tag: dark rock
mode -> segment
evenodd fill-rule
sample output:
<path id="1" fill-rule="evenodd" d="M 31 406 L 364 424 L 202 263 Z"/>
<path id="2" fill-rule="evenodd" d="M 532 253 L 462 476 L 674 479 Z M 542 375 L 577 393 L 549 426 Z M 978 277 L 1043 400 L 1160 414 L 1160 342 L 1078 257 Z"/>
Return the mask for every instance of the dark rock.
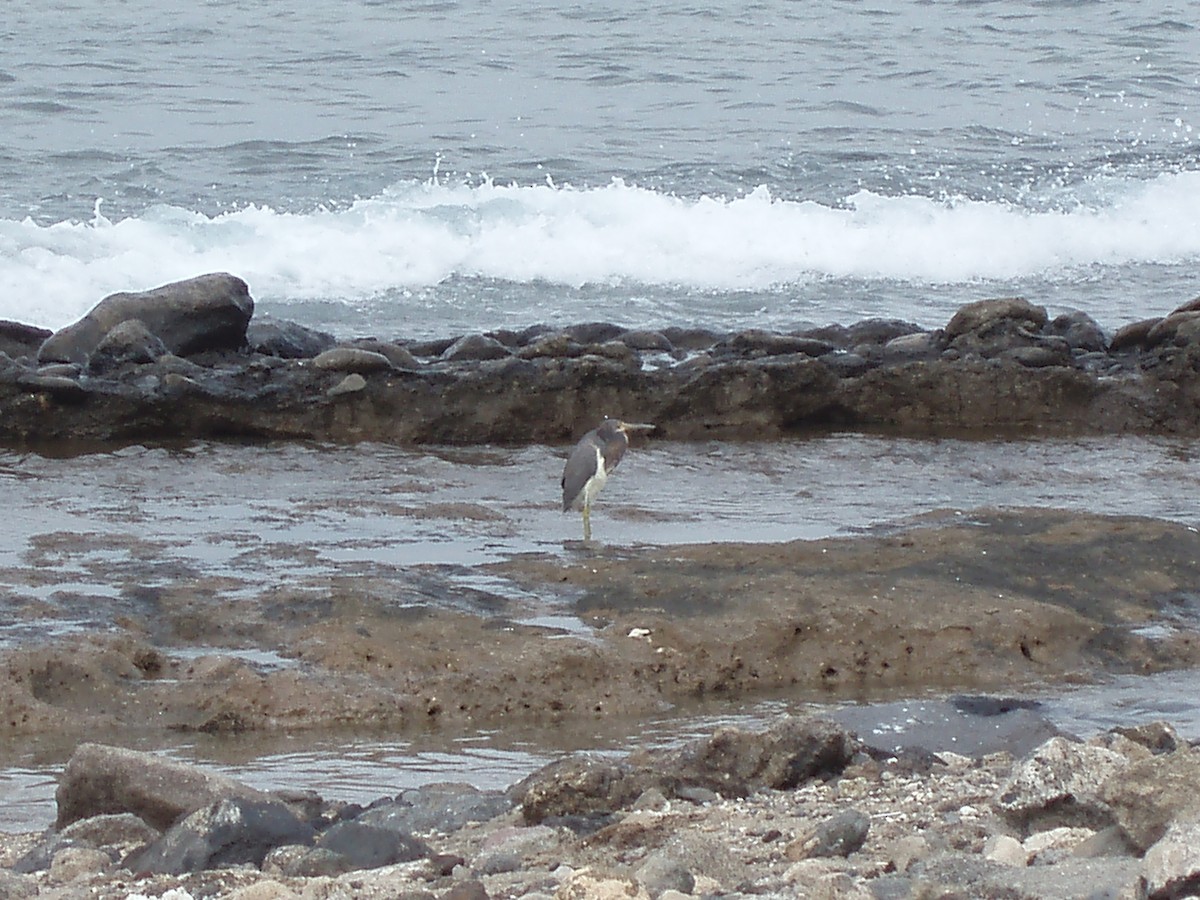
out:
<path id="1" fill-rule="evenodd" d="M 382 341 L 370 338 L 351 340 L 350 346 L 380 354 L 387 358 L 394 368 L 400 369 L 413 370 L 420 368 L 420 363 L 409 349 L 396 343 Z"/>
<path id="2" fill-rule="evenodd" d="M 1048 323 L 1048 314 L 1044 308 L 1036 306 L 1021 298 L 1003 298 L 977 301 L 962 306 L 951 319 L 945 329 L 945 338 L 952 343 L 967 334 L 985 336 L 999 326 L 1011 323 L 1027 326 L 1038 332 Z"/>
<path id="3" fill-rule="evenodd" d="M 834 375 L 839 378 L 855 377 L 872 368 L 872 364 L 856 353 L 838 351 L 819 357 L 820 361 L 829 368 Z"/>
<path id="4" fill-rule="evenodd" d="M 1082 311 L 1071 311 L 1055 317 L 1050 323 L 1047 330 L 1049 334 L 1061 337 L 1066 340 L 1069 347 L 1073 350 L 1100 352 L 1107 349 L 1108 342 L 1103 330 L 1093 317 Z"/>
<path id="5" fill-rule="evenodd" d="M 361 822 L 404 833 L 411 832 L 425 834 L 434 832 L 448 834 L 463 828 L 468 823 L 486 821 L 509 812 L 513 807 L 513 801 L 500 791 L 482 791 L 469 784 L 449 783 L 435 783 L 406 791 L 394 800 L 374 805 L 359 817 Z"/>
<path id="6" fill-rule="evenodd" d="M 326 392 L 326 396 L 333 397 L 360 392 L 367 387 L 367 383 L 364 377 L 357 373 L 350 373 Z"/>
<path id="7" fill-rule="evenodd" d="M 524 820 L 531 825 L 552 817 L 593 817 L 606 814 L 631 804 L 647 789 L 660 781 L 658 773 L 597 757 L 585 755 L 574 755 L 560 759 L 533 773 L 510 789 L 510 797 L 521 806 Z"/>
<path id="8" fill-rule="evenodd" d="M 279 874 L 289 877 L 310 878 L 332 878 L 359 869 L 349 859 L 334 851 L 320 848 L 296 845 L 285 845 L 269 851 L 264 858 L 262 865 L 263 871 Z"/>
<path id="9" fill-rule="evenodd" d="M 898 337 L 919 333 L 924 330 L 915 323 L 900 320 L 890 319 L 869 318 L 853 324 L 847 328 L 847 339 L 846 346 L 852 347 L 862 344 L 884 345 Z"/>
<path id="10" fill-rule="evenodd" d="M 440 338 L 431 340 L 406 342 L 403 346 L 415 357 L 439 357 L 458 339 L 454 338 Z"/>
<path id="11" fill-rule="evenodd" d="M 429 846 L 418 839 L 389 828 L 377 827 L 357 821 L 337 823 L 321 834 L 315 843 L 317 848 L 339 854 L 348 864 L 350 869 L 370 869 L 423 858 L 431 854 Z"/>
<path id="12" fill-rule="evenodd" d="M 443 352 L 440 357 L 443 361 L 458 362 L 502 359 L 511 355 L 511 351 L 496 339 L 482 335 L 467 335 L 456 341 Z"/>
<path id="13" fill-rule="evenodd" d="M 260 316 L 254 318 L 247 327 L 246 338 L 248 348 L 253 352 L 288 359 L 312 358 L 336 345 L 335 336 L 325 332 L 305 327 L 293 322 Z"/>
<path id="14" fill-rule="evenodd" d="M 562 333 L 575 342 L 586 345 L 603 343 L 617 338 L 625 329 L 611 323 L 593 322 L 579 324 L 563 329 Z"/>
<path id="15" fill-rule="evenodd" d="M 46 394 L 61 402 L 68 403 L 78 403 L 85 399 L 87 391 L 79 381 L 72 377 L 56 375 L 47 375 L 39 373 L 22 373 L 17 376 L 14 383 L 27 391 Z"/>
<path id="16" fill-rule="evenodd" d="M 562 359 L 581 356 L 585 351 L 583 346 L 564 334 L 553 334 L 536 339 L 518 350 L 517 355 L 523 359 L 551 358 Z"/>
<path id="17" fill-rule="evenodd" d="M 147 753 L 86 742 L 78 746 L 65 767 L 56 794 L 58 809 L 56 828 L 61 829 L 78 820 L 104 814 L 132 813 L 157 829 L 167 829 L 180 817 L 220 799 L 235 797 L 265 799 L 266 795 L 228 778 L 199 768 Z"/>
<path id="18" fill-rule="evenodd" d="M 708 329 L 692 328 L 669 327 L 663 329 L 662 333 L 677 350 L 692 351 L 706 350 L 712 347 L 721 339 L 720 335 Z"/>
<path id="19" fill-rule="evenodd" d="M 668 353 L 674 352 L 674 345 L 660 332 L 641 330 L 627 330 L 618 335 L 616 340 L 633 350 L 640 351 L 650 351 Z"/>
<path id="20" fill-rule="evenodd" d="M 130 319 L 137 319 L 173 353 L 183 356 L 209 351 L 237 350 L 245 345 L 247 327 L 253 312 L 253 302 L 246 283 L 232 275 L 219 273 L 206 275 L 139 293 L 117 293 L 104 299 L 79 321 L 53 334 L 42 344 L 38 354 L 39 362 L 70 362 L 85 364 L 98 345 L 113 328 Z"/>
<path id="21" fill-rule="evenodd" d="M 87 369 L 90 374 L 102 374 L 129 364 L 144 365 L 152 363 L 168 352 L 163 342 L 138 319 L 129 319 L 122 322 L 109 331 L 96 346 L 88 360 Z"/>
<path id="22" fill-rule="evenodd" d="M 1147 332 L 1143 346 L 1148 349 L 1167 343 L 1182 345 L 1195 342 L 1200 336 L 1200 311 L 1175 312 L 1153 325 Z"/>
<path id="23" fill-rule="evenodd" d="M 647 765 L 662 773 L 673 794 L 680 785 L 709 788 L 725 797 L 744 796 L 760 788 L 783 790 L 792 789 L 812 778 L 832 776 L 844 769 L 860 746 L 856 738 L 838 726 L 818 720 L 787 718 L 760 732 L 723 727 L 708 737 L 692 741 L 677 749 L 632 754 L 631 763 Z"/>
<path id="24" fill-rule="evenodd" d="M 1118 352 L 1135 349 L 1145 349 L 1148 345 L 1148 334 L 1163 319 L 1159 318 L 1151 318 L 1132 323 L 1122 327 L 1115 333 L 1109 345 L 1109 351 Z"/>
<path id="25" fill-rule="evenodd" d="M 56 834 L 52 834 L 25 853 L 13 863 L 11 867 L 12 871 L 18 874 L 30 874 L 49 870 L 55 857 L 61 850 L 83 846 L 75 841 L 63 838 Z"/>
<path id="26" fill-rule="evenodd" d="M 631 805 L 646 791 L 655 787 L 668 796 L 675 796 L 682 789 L 704 788 L 725 797 L 742 797 L 759 788 L 791 789 L 811 778 L 833 775 L 843 770 L 858 748 L 855 738 L 827 722 L 787 719 L 763 731 L 746 731 L 728 727 L 676 749 L 636 752 L 623 762 L 582 755 L 567 757 L 537 771 L 510 789 L 510 796 L 521 804 L 525 822 L 536 823 L 552 817 L 602 815 Z"/>
<path id="27" fill-rule="evenodd" d="M 391 361 L 383 354 L 355 347 L 338 347 L 324 351 L 313 358 L 312 364 L 320 370 L 364 374 L 391 371 L 393 367 Z"/>
<path id="28" fill-rule="evenodd" d="M 856 809 L 847 809 L 818 824 L 807 833 L 800 836 L 787 847 L 786 856 L 793 861 L 813 858 L 846 857 L 860 849 L 865 842 L 869 831 L 870 821 L 867 815 Z"/>
<path id="29" fill-rule="evenodd" d="M 233 798 L 220 801 L 190 814 L 151 845 L 125 861 L 124 865 L 133 871 L 161 874 L 181 874 L 226 866 L 249 863 L 260 867 L 269 850 L 284 845 L 309 845 L 316 836 L 313 828 L 301 820 L 284 804 L 279 801 Z"/>
<path id="30" fill-rule="evenodd" d="M 1033 346 L 1026 346 L 1013 348 L 1000 354 L 1003 358 L 1010 359 L 1024 366 L 1031 368 L 1038 368 L 1050 366 L 1067 366 L 1071 365 L 1073 358 L 1068 347 L 1064 344 L 1058 347 L 1045 343 Z"/>
<path id="31" fill-rule="evenodd" d="M 895 337 L 887 341 L 883 348 L 883 360 L 893 362 L 935 358 L 942 352 L 944 346 L 940 332 L 914 332 Z"/>
<path id="32" fill-rule="evenodd" d="M 45 340 L 53 334 L 50 330 L 6 320 L 0 320 L 0 352 L 14 359 L 24 356 L 32 357 Z"/>
<path id="33" fill-rule="evenodd" d="M 795 354 L 816 357 L 832 352 L 838 347 L 830 342 L 812 338 L 778 334 L 757 329 L 753 329 L 740 332 L 715 346 L 714 352 L 718 354 L 728 354 L 746 358 Z"/>

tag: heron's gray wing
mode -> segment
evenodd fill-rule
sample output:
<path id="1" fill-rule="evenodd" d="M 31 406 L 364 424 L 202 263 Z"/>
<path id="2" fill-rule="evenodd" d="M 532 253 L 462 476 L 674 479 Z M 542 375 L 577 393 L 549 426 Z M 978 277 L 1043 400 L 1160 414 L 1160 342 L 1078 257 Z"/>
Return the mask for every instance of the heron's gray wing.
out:
<path id="1" fill-rule="evenodd" d="M 563 491 L 563 512 L 571 509 L 581 497 L 585 486 L 590 478 L 595 474 L 598 444 L 594 430 L 583 437 L 571 453 L 564 468 L 561 483 Z"/>

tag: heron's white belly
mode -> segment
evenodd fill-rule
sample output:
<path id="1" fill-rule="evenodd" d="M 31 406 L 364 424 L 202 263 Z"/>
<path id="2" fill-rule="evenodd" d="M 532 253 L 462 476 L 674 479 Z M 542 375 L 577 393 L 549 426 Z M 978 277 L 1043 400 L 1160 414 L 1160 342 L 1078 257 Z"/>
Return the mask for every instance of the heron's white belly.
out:
<path id="1" fill-rule="evenodd" d="M 597 462 L 595 474 L 586 482 L 583 492 L 583 501 L 581 505 L 585 507 L 590 506 L 593 500 L 606 483 L 608 475 L 605 469 L 604 462 L 601 452 L 598 449 L 596 452 Z"/>

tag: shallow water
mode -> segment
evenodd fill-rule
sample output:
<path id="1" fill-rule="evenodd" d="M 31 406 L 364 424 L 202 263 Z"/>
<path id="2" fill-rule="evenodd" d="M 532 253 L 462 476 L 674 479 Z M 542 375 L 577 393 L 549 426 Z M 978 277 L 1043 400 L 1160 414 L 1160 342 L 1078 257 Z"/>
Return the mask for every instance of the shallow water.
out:
<path id="1" fill-rule="evenodd" d="M 565 447 L 402 448 L 387 446 L 193 444 L 170 447 L 135 447 L 65 458 L 0 450 L 0 480 L 9 520 L 0 550 L 0 597 L 39 599 L 45 611 L 35 622 L 14 618 L 0 606 L 0 647 L 46 640 L 68 632 L 109 628 L 127 592 L 143 587 L 219 577 L 226 591 L 255 595 L 275 584 L 368 573 L 384 580 L 426 566 L 461 587 L 451 601 L 488 615 L 487 596 L 505 598 L 505 616 L 552 625 L 586 638 L 586 629 L 558 600 L 536 596 L 478 568 L 523 552 L 579 554 L 579 516 L 561 514 L 557 494 Z M 613 545 L 808 539 L 889 528 L 921 515 L 966 516 L 977 507 L 1032 506 L 1146 516 L 1200 525 L 1200 441 L 1134 437 L 1006 442 L 903 439 L 877 435 L 837 434 L 771 443 L 677 443 L 643 440 L 631 451 L 597 503 L 592 522 L 597 541 Z M 628 748 L 630 740 L 666 741 L 709 730 L 717 720 L 760 719 L 792 706 L 764 702 L 753 707 L 677 711 L 656 722 L 623 723 L 550 735 L 498 733 L 399 740 L 390 738 L 181 741 L 165 752 L 213 765 L 263 787 L 310 787 L 332 798 L 362 801 L 429 781 L 462 779 L 484 787 L 504 787 L 564 750 Z M 1043 711 L 1068 730 L 1085 732 L 1136 720 L 1168 717 L 1189 736 L 1200 737 L 1200 717 L 1193 704 L 1198 676 L 1184 672 L 1047 695 Z M 0 829 L 38 829 L 53 819 L 53 777 L 71 749 L 33 743 L 5 751 L 10 767 L 0 771 Z M 264 669 L 290 664 L 279 655 L 253 649 L 237 652 Z M 178 657 L 200 652 L 200 648 L 171 648 Z M 882 719 L 903 713 L 880 708 Z"/>

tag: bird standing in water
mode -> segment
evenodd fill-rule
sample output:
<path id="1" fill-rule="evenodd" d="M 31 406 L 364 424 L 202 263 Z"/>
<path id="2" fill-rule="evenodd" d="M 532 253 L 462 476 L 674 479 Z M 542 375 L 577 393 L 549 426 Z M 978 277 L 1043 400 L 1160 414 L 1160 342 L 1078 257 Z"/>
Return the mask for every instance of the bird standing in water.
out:
<path id="1" fill-rule="evenodd" d="M 574 509 L 583 511 L 584 541 L 591 541 L 590 508 L 594 499 L 606 482 L 608 475 L 616 468 L 628 447 L 630 431 L 654 429 L 654 425 L 630 423 L 606 418 L 600 425 L 583 436 L 567 460 L 562 477 L 563 512 Z"/>

